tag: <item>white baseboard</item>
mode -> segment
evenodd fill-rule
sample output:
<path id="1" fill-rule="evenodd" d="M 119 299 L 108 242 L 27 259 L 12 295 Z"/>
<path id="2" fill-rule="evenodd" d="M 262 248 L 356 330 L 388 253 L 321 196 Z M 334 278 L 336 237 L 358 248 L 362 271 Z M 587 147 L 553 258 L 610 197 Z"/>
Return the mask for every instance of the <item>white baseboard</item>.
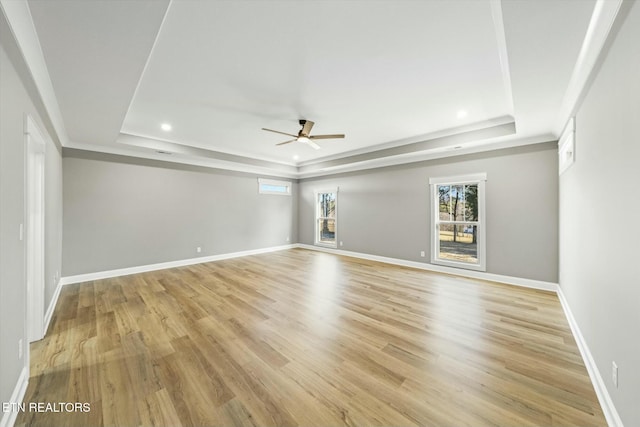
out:
<path id="1" fill-rule="evenodd" d="M 9 401 L 12 405 L 21 403 L 23 401 L 27 388 L 29 377 L 28 368 L 24 367 L 21 372 L 13 392 L 11 396 Z M 2 412 L 2 417 L 0 420 L 0 427 L 12 427 L 16 420 L 18 413 L 14 408 L 8 412 Z"/>
<path id="2" fill-rule="evenodd" d="M 304 244 L 297 244 L 296 247 L 306 249 L 330 253 L 391 264 L 454 275 L 476 279 L 490 281 L 555 292 L 557 291 L 558 287 L 557 283 L 515 277 L 477 271 L 460 269 L 413 261 L 342 250 Z"/>
<path id="3" fill-rule="evenodd" d="M 617 411 L 609 394 L 603 379 L 596 364 L 571 310 L 567 300 L 563 293 L 562 288 L 558 287 L 557 293 L 565 314 L 590 377 L 607 422 L 610 427 L 623 427 L 622 421 Z"/>
<path id="4" fill-rule="evenodd" d="M 303 244 L 291 244 L 279 246 L 169 262 L 113 270 L 63 277 L 59 282 L 45 317 L 45 332 L 48 327 L 62 286 L 70 284 L 158 270 L 247 256 L 296 248 L 300 248 L 397 265 L 477 279 L 504 283 L 524 287 L 556 292 L 558 296 L 586 367 L 609 426 L 614 427 L 624 427 L 602 378 L 560 287 L 556 283 L 476 271 L 459 269 L 400 259 L 355 252 Z M 24 368 L 11 401 L 22 401 L 28 380 L 27 368 Z M 0 423 L 0 427 L 10 427 L 15 420 L 17 413 L 5 413 Z"/>
<path id="5" fill-rule="evenodd" d="M 290 244 L 286 245 L 229 253 L 195 258 L 154 264 L 125 268 L 99 272 L 62 277 L 61 282 L 63 286 L 66 285 L 127 275 L 191 265 L 234 258 L 278 251 L 295 248 L 297 245 Z"/>
<path id="6" fill-rule="evenodd" d="M 46 335 L 54 311 L 63 285 L 61 277 L 57 284 L 52 298 L 45 314 L 44 321 L 44 325 L 43 334 Z"/>
<path id="7" fill-rule="evenodd" d="M 556 283 L 547 282 L 475 271 L 458 269 L 430 264 L 367 254 L 297 243 L 296 247 L 306 249 L 353 257 L 420 269 L 457 275 L 460 276 L 503 283 L 556 292 L 579 349 L 609 427 L 623 427 L 622 421 L 615 407 L 584 338 L 572 313 L 560 286 Z"/>

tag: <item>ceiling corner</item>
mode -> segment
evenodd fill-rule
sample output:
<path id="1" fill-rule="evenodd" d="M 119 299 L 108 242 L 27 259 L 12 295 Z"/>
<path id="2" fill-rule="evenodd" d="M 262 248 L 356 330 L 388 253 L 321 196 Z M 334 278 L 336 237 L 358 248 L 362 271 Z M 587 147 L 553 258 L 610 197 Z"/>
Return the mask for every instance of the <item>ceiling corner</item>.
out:
<path id="1" fill-rule="evenodd" d="M 0 7 L 5 16 L 15 40 L 34 81 L 57 137 L 63 147 L 68 144 L 69 140 L 62 115 L 48 70 L 42 49 L 27 1 L 0 0 Z"/>
<path id="2" fill-rule="evenodd" d="M 619 22 L 621 7 L 625 0 L 597 0 L 588 26 L 587 31 L 564 96 L 553 131 L 554 135 L 560 135 L 571 116 L 575 113 L 588 86 L 599 61 L 605 55 L 607 43 L 615 34 L 615 25 L 617 20 Z M 625 2 L 629 4 L 630 0 Z"/>

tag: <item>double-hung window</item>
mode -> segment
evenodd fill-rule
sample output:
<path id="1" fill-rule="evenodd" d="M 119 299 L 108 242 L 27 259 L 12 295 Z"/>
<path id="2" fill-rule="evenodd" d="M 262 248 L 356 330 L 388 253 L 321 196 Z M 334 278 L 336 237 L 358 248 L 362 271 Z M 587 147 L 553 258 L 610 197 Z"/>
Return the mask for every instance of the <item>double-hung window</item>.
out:
<path id="1" fill-rule="evenodd" d="M 485 242 L 486 231 L 485 222 L 485 205 L 484 198 L 486 174 L 478 174 L 430 179 L 432 231 L 431 236 L 431 263 L 454 267 L 485 271 L 486 267 Z"/>
<path id="2" fill-rule="evenodd" d="M 337 225 L 337 203 L 338 189 L 315 191 L 315 244 L 324 246 L 337 247 L 336 241 Z"/>

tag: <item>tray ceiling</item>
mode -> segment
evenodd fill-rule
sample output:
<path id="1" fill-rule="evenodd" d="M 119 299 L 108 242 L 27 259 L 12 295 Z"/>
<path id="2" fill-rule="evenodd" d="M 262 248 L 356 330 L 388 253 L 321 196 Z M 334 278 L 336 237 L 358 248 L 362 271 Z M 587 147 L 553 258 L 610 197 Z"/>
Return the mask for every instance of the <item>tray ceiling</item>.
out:
<path id="1" fill-rule="evenodd" d="M 376 165 L 392 157 L 399 163 L 436 155 L 451 155 L 475 150 L 553 140 L 557 135 L 558 117 L 593 15 L 596 0 L 522 1 L 202 1 L 139 0 L 126 2 L 67 0 L 31 0 L 27 1 L 67 137 L 65 146 L 155 158 L 171 152 L 171 160 L 279 175 L 301 176 L 301 171 L 322 172 L 321 164 L 346 165 L 366 159 Z M 319 151 L 299 142 L 276 147 L 288 137 L 262 131 L 262 126 L 297 134 L 299 118 L 315 121 L 313 133 L 345 133 L 343 140 L 323 140 Z M 163 122 L 171 125 L 171 131 L 161 130 Z"/>

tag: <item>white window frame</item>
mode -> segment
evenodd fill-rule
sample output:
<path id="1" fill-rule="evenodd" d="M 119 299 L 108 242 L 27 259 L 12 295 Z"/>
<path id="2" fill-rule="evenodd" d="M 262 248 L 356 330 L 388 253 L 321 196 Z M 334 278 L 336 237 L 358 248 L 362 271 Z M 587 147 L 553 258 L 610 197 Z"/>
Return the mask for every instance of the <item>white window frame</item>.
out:
<path id="1" fill-rule="evenodd" d="M 485 193 L 486 173 L 473 174 L 445 177 L 429 178 L 431 205 L 431 263 L 450 267 L 482 271 L 486 271 L 486 228 L 485 205 Z M 439 195 L 436 187 L 440 185 L 459 185 L 462 184 L 478 184 L 478 215 L 477 253 L 478 263 L 476 264 L 443 259 L 438 257 L 440 250 L 439 227 L 440 222 L 439 217 Z"/>
<path id="2" fill-rule="evenodd" d="M 338 203 L 339 195 L 339 186 L 334 188 L 330 188 L 318 189 L 314 190 L 314 243 L 316 246 L 320 246 L 332 248 L 337 248 L 338 244 L 338 217 L 339 201 Z M 318 226 L 319 220 L 323 218 L 318 216 L 318 195 L 326 193 L 335 193 L 335 215 L 334 219 L 335 223 L 334 231 L 335 239 L 334 243 L 329 243 L 320 241 L 319 236 L 319 231 Z"/>
<path id="3" fill-rule="evenodd" d="M 284 196 L 291 196 L 291 191 L 292 183 L 289 181 L 275 180 L 262 178 L 258 178 L 258 193 L 261 194 L 279 195 Z M 281 187 L 285 187 L 286 191 L 281 192 L 275 191 L 264 190 L 262 185 L 276 186 Z"/>

